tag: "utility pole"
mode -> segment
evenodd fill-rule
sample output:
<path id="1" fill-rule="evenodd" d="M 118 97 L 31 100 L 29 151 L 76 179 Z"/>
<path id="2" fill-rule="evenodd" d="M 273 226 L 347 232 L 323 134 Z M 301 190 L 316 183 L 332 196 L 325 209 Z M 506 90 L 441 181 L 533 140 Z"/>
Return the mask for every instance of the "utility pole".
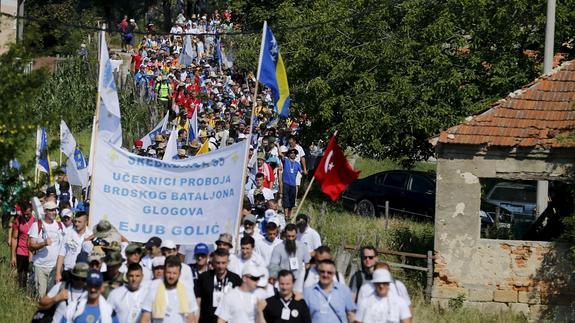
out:
<path id="1" fill-rule="evenodd" d="M 21 43 L 23 39 L 24 18 L 17 18 L 17 30 L 16 41 L 17 43 Z M 27 0 L 18 0 L 17 3 L 17 16 L 19 17 L 23 17 L 24 15 L 24 9 L 25 1 Z"/>
<path id="2" fill-rule="evenodd" d="M 545 37 L 544 62 L 544 74 L 549 74 L 553 71 L 554 48 L 555 17 L 556 7 L 556 0 L 547 0 L 546 28 Z M 537 201 L 536 216 L 539 217 L 547 207 L 548 203 L 548 193 L 549 185 L 548 181 L 537 181 Z"/>

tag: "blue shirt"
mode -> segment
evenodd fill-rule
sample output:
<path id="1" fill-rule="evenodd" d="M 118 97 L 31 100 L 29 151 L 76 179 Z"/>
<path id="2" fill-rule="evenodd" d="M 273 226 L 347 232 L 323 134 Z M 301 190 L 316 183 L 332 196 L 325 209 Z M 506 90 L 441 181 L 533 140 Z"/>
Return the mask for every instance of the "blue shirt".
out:
<path id="1" fill-rule="evenodd" d="M 310 287 L 304 289 L 304 298 L 309 308 L 312 322 L 317 323 L 339 323 L 347 322 L 347 312 L 352 312 L 356 310 L 356 306 L 353 301 L 351 292 L 347 286 L 335 281 L 331 291 L 326 295 L 318 283 Z"/>
<path id="2" fill-rule="evenodd" d="M 87 305 L 87 303 L 84 310 L 85 311 L 72 322 L 77 323 L 82 323 L 89 322 L 98 323 L 102 322 L 100 315 L 99 306 L 97 305 Z M 112 322 L 115 323 L 119 323 L 119 319 L 115 314 L 112 318 Z M 65 317 L 61 318 L 61 323 L 65 323 L 66 321 Z"/>
<path id="3" fill-rule="evenodd" d="M 298 172 L 301 172 L 301 165 L 297 161 L 289 159 L 288 157 L 285 157 L 283 161 L 283 171 L 282 176 L 283 184 L 285 184 L 296 187 L 296 176 Z"/>

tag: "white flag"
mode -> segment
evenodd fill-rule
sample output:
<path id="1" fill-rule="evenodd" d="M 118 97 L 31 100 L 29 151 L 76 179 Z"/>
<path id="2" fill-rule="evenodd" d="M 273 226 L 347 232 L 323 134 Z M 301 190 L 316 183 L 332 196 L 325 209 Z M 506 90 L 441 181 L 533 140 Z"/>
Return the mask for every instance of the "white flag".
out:
<path id="1" fill-rule="evenodd" d="M 102 31 L 100 39 L 101 42 L 99 78 L 98 89 L 100 95 L 99 124 L 98 134 L 101 138 L 115 145 L 122 146 L 122 139 L 121 118 L 119 102 L 117 90 L 113 74 L 113 69 L 110 60 L 107 45 L 105 39 L 105 35 Z"/>
<path id="2" fill-rule="evenodd" d="M 142 148 L 145 149 L 153 143 L 155 139 L 155 136 L 165 131 L 167 127 L 168 121 L 169 113 L 166 113 L 165 117 L 158 123 L 156 127 L 140 140 L 144 143 L 143 144 Z"/>
<path id="3" fill-rule="evenodd" d="M 185 35 L 184 38 L 182 51 L 179 60 L 179 64 L 186 66 L 191 65 L 194 58 L 196 58 L 196 55 L 193 49 L 193 48 L 190 35 Z"/>
<path id="4" fill-rule="evenodd" d="M 177 145 L 178 131 L 173 127 L 170 134 L 165 151 L 162 161 L 172 161 L 176 159 L 177 159 Z"/>
<path id="5" fill-rule="evenodd" d="M 70 130 L 64 120 L 61 120 L 60 127 L 60 150 L 69 158 L 73 158 L 77 144 Z"/>

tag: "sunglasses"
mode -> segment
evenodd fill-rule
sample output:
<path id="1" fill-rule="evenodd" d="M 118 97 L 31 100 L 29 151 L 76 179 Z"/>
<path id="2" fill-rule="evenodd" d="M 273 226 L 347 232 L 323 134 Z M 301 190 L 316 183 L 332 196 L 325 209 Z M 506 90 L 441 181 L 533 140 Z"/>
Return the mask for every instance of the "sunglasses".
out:
<path id="1" fill-rule="evenodd" d="M 370 260 L 375 258 L 375 256 L 364 256 L 364 260 L 367 259 L 369 259 Z"/>
<path id="2" fill-rule="evenodd" d="M 246 276 L 251 280 L 256 282 L 260 280 L 260 277 L 258 277 L 248 276 L 250 275 Z"/>

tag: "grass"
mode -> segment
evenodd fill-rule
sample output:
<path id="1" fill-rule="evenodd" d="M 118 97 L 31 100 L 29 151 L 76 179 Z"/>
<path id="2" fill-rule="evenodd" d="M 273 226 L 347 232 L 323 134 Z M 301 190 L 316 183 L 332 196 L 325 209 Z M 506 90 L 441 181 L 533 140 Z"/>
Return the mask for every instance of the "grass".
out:
<path id="1" fill-rule="evenodd" d="M 25 291 L 21 289 L 17 286 L 16 275 L 16 271 L 10 267 L 10 253 L 8 245 L 6 244 L 7 238 L 7 231 L 3 228 L 0 232 L 0 280 L 2 283 L 0 286 L 0 322 L 29 322 L 31 319 L 36 309 L 36 304 L 34 300 L 28 296 Z"/>

